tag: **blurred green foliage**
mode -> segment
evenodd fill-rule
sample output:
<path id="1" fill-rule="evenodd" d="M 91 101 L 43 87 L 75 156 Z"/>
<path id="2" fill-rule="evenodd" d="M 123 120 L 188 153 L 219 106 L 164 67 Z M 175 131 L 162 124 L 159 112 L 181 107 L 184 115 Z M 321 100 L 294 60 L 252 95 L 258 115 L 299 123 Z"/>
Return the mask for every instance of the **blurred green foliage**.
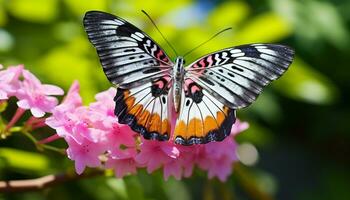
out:
<path id="1" fill-rule="evenodd" d="M 117 15 L 133 23 L 150 35 L 174 58 L 173 53 L 140 10 L 144 9 L 152 16 L 164 34 L 181 55 L 210 37 L 222 28 L 233 27 L 232 31 L 226 32 L 196 51 L 188 57 L 187 64 L 203 55 L 223 48 L 246 43 L 283 43 L 296 49 L 296 56 L 292 65 L 285 75 L 265 91 L 251 107 L 238 112 L 238 117 L 250 123 L 250 129 L 238 137 L 239 143 L 246 142 L 254 144 L 259 152 L 259 162 L 251 167 L 238 165 L 228 183 L 220 183 L 216 180 L 208 181 L 204 173 L 197 171 L 193 177 L 182 181 L 170 180 L 166 183 L 159 172 L 152 176 L 142 171 L 136 176 L 127 177 L 123 180 L 108 176 L 93 178 L 71 182 L 42 191 L 19 194 L 0 194 L 0 199 L 109 199 L 251 199 L 350 199 L 350 193 L 348 189 L 350 177 L 349 169 L 350 106 L 348 102 L 350 87 L 350 2 L 345 0 L 264 0 L 204 1 L 181 0 L 175 1 L 145 0 L 118 1 L 114 0 L 0 0 L 0 62 L 6 66 L 22 63 L 40 77 L 43 82 L 54 84 L 67 89 L 75 79 L 79 80 L 84 103 L 92 101 L 95 93 L 111 87 L 102 71 L 95 51 L 88 41 L 82 25 L 82 17 L 87 10 L 103 10 Z M 0 140 L 0 180 L 35 178 L 42 175 L 72 170 L 72 164 L 66 157 L 56 154 L 37 152 L 31 143 L 19 135 L 13 135 L 4 140 Z M 58 142 L 57 146 L 64 146 L 63 142 Z"/>

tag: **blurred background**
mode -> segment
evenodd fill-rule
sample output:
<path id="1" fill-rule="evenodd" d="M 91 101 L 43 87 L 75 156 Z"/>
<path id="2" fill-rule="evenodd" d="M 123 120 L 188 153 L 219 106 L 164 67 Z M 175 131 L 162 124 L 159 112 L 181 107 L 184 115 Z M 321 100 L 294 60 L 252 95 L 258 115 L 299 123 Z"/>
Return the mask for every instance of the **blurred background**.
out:
<path id="1" fill-rule="evenodd" d="M 151 0 L 132 0 L 128 1 L 106 0 L 0 0 L 0 63 L 6 66 L 22 63 L 45 83 L 55 84 L 67 90 L 73 80 L 78 79 L 81 85 L 81 93 L 86 104 L 93 100 L 94 94 L 111 87 L 102 71 L 95 51 L 88 41 L 82 25 L 82 17 L 87 10 L 100 10 L 109 12 L 128 20 L 150 35 L 174 58 L 171 50 L 161 38 L 147 18 L 141 13 L 141 9 L 146 10 L 153 18 L 163 33 L 181 55 L 187 52 L 223 28 L 232 27 L 233 29 L 222 34 L 196 51 L 187 58 L 187 64 L 203 55 L 224 48 L 247 43 L 279 43 L 291 46 L 296 52 L 295 61 L 282 78 L 270 85 L 251 107 L 238 111 L 238 117 L 250 124 L 250 128 L 237 137 L 240 147 L 241 162 L 235 165 L 233 174 L 225 184 L 215 180 L 207 180 L 206 174 L 197 170 L 191 178 L 176 181 L 172 178 L 167 182 L 163 180 L 161 172 L 149 175 L 141 170 L 137 176 L 129 176 L 122 180 L 109 176 L 105 176 L 73 181 L 40 191 L 11 194 L 0 194 L 0 199 L 23 199 L 27 200 L 46 199 L 205 199 L 234 199 L 245 200 L 254 199 L 346 200 L 350 199 L 350 105 L 348 101 L 350 94 L 350 0 L 249 0 L 245 1 L 203 0 L 181 0 L 173 1 Z M 5 140 L 0 140 L 0 180 L 36 178 L 45 175 L 74 169 L 72 163 L 67 157 L 49 152 L 38 152 L 26 137 L 13 135 Z"/>

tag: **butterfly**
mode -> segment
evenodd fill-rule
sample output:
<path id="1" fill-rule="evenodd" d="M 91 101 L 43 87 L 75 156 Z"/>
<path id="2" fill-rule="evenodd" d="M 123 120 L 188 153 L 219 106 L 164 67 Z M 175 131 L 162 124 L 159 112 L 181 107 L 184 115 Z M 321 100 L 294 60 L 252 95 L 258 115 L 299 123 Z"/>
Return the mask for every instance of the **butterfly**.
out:
<path id="1" fill-rule="evenodd" d="M 179 56 L 173 62 L 154 40 L 142 31 L 122 18 L 101 11 L 90 11 L 85 14 L 83 22 L 89 39 L 97 51 L 104 72 L 109 81 L 117 86 L 117 93 L 114 99 L 115 103 L 115 113 L 119 123 L 129 125 L 131 129 L 139 133 L 146 139 L 165 141 L 171 139 L 177 144 L 186 145 L 203 144 L 214 141 L 221 141 L 230 134 L 232 125 L 236 122 L 236 110 L 247 106 L 254 102 L 265 86 L 282 75 L 287 70 L 293 59 L 294 51 L 286 46 L 274 44 L 251 44 L 227 48 L 204 56 L 185 67 L 185 59 Z M 171 127 L 171 111 L 174 107 L 177 116 L 175 127 Z"/>

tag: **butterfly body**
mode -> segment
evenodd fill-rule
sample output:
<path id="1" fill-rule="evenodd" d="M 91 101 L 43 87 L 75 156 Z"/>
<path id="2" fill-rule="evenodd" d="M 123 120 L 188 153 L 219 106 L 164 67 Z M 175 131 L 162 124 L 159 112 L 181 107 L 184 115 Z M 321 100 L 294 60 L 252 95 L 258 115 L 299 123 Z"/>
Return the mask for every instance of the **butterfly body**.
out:
<path id="1" fill-rule="evenodd" d="M 171 140 L 178 144 L 186 145 L 203 144 L 214 141 L 221 141 L 230 134 L 231 128 L 236 119 L 236 110 L 247 106 L 254 102 L 265 86 L 282 75 L 287 70 L 293 59 L 294 51 L 287 46 L 272 44 L 251 44 L 228 48 L 204 56 L 185 67 L 185 63 L 183 57 L 176 57 L 174 64 L 163 50 L 145 33 L 123 19 L 110 14 L 98 11 L 88 11 L 84 18 L 84 27 L 90 41 L 96 49 L 103 69 L 109 81 L 118 86 L 117 93 L 114 99 L 116 103 L 115 112 L 119 123 L 126 124 L 147 139 L 164 141 Z M 172 128 L 170 111 L 172 106 L 174 107 L 177 117 L 175 126 Z"/>
<path id="2" fill-rule="evenodd" d="M 181 100 L 183 81 L 185 72 L 184 65 L 185 62 L 183 58 L 181 57 L 177 57 L 175 61 L 175 64 L 173 68 L 173 101 L 176 114 L 177 113 L 179 112 Z"/>

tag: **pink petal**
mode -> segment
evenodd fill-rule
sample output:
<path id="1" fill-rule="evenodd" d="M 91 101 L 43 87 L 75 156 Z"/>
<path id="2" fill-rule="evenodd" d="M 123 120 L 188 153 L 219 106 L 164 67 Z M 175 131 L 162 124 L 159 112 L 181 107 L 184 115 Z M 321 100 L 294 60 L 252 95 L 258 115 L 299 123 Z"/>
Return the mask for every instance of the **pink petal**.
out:
<path id="1" fill-rule="evenodd" d="M 63 95 L 64 93 L 64 91 L 60 88 L 57 86 L 47 84 L 43 84 L 45 85 L 42 85 L 44 92 L 44 94 L 49 95 Z"/>
<path id="2" fill-rule="evenodd" d="M 33 74 L 27 70 L 23 70 L 23 76 L 26 82 L 27 81 L 31 83 L 35 85 L 33 86 L 40 87 L 41 83 L 39 79 Z"/>
<path id="3" fill-rule="evenodd" d="M 173 144 L 169 145 L 161 145 L 161 143 L 159 143 L 161 148 L 169 157 L 173 158 L 177 158 L 179 156 L 180 152 L 177 147 L 172 145 Z"/>
<path id="4" fill-rule="evenodd" d="M 8 96 L 6 92 L 2 91 L 0 91 L 0 100 L 3 100 L 8 99 Z"/>
<path id="5" fill-rule="evenodd" d="M 34 117 L 38 117 L 36 118 L 43 117 L 45 115 L 45 111 L 44 113 L 40 108 L 34 107 L 33 106 L 30 110 Z"/>
<path id="6" fill-rule="evenodd" d="M 14 78 L 16 74 L 14 72 L 10 72 L 7 70 L 1 72 L 5 72 L 2 74 L 0 74 L 1 75 L 0 78 L 1 81 L 8 83 L 13 79 L 14 79 Z"/>
<path id="7" fill-rule="evenodd" d="M 239 120 L 237 120 L 235 124 L 232 127 L 231 131 L 231 135 L 235 136 L 236 135 L 241 132 L 249 128 L 249 124 L 246 122 L 242 122 Z"/>
<path id="8" fill-rule="evenodd" d="M 161 167 L 162 162 L 158 159 L 154 158 L 156 159 L 150 159 L 147 166 L 147 172 L 150 173 L 151 173 Z"/>
<path id="9" fill-rule="evenodd" d="M 21 100 L 20 99 L 17 103 L 18 107 L 25 109 L 29 109 L 30 107 L 29 102 L 25 99 Z"/>
<path id="10" fill-rule="evenodd" d="M 172 161 L 164 166 L 164 179 L 167 180 L 171 176 L 175 176 L 173 177 L 177 180 L 180 180 L 181 178 L 181 171 L 182 173 L 181 165 L 177 162 L 179 161 L 173 160 L 175 161 Z"/>
<path id="11" fill-rule="evenodd" d="M 75 167 L 77 174 L 80 174 L 78 175 L 82 174 L 85 169 L 86 166 L 83 162 L 75 161 Z"/>

